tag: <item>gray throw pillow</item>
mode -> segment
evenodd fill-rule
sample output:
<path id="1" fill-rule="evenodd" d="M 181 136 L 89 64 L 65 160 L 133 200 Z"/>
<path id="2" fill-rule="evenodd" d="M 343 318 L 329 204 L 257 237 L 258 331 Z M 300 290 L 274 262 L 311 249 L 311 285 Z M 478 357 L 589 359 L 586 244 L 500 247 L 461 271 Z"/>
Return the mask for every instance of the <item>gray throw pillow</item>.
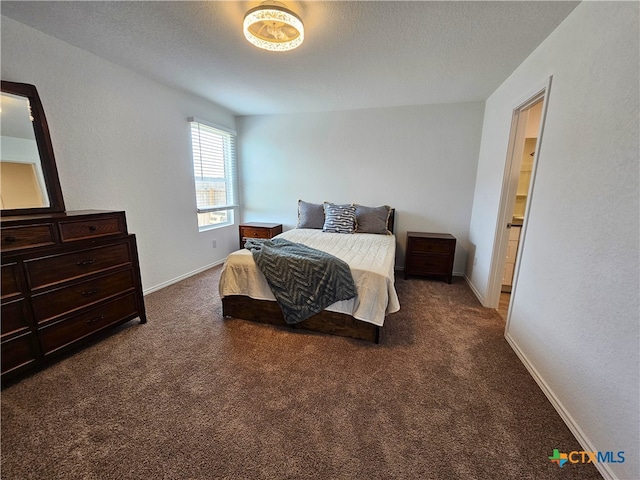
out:
<path id="1" fill-rule="evenodd" d="M 356 207 L 353 205 L 337 205 L 329 203 L 324 203 L 324 207 L 325 219 L 323 228 L 323 232 L 340 233 L 354 233 L 356 225 Z"/>
<path id="2" fill-rule="evenodd" d="M 384 234 L 392 234 L 388 229 L 388 222 L 391 210 L 389 206 L 368 207 L 366 206 L 356 205 L 356 219 L 357 227 L 356 232 L 359 233 Z"/>
<path id="3" fill-rule="evenodd" d="M 298 204 L 298 221 L 297 228 L 322 229 L 325 221 L 323 204 L 316 204 L 305 202 L 299 199 Z"/>

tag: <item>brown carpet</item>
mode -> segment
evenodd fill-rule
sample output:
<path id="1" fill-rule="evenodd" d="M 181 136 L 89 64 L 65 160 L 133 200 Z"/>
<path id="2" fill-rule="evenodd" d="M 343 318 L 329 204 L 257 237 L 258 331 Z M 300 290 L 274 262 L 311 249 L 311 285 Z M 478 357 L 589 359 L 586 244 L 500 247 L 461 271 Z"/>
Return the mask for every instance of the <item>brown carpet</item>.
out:
<path id="1" fill-rule="evenodd" d="M 566 465 L 561 469 L 547 459 L 555 447 L 564 453 L 581 448 L 503 338 L 504 322 L 496 311 L 481 307 L 463 280 L 455 279 L 454 284 L 418 279 L 396 281 L 402 310 L 387 319 L 382 345 L 337 337 L 296 331 L 234 319 L 223 320 L 217 286 L 220 271 L 220 266 L 147 296 L 148 324 L 131 321 L 112 335 L 5 389 L 2 393 L 2 479 L 494 479 L 601 479 L 593 465 Z"/>

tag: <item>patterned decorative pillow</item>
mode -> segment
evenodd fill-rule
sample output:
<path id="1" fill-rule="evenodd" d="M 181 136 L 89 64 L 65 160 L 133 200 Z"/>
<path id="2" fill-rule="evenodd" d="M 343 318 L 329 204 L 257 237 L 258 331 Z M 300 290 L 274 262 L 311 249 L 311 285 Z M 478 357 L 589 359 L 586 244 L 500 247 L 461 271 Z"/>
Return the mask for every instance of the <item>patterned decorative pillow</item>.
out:
<path id="1" fill-rule="evenodd" d="M 384 234 L 388 235 L 392 233 L 388 229 L 388 223 L 391 210 L 389 206 L 368 207 L 360 205 L 356 205 L 356 215 L 357 227 L 356 232 L 359 233 Z"/>
<path id="2" fill-rule="evenodd" d="M 325 217 L 323 204 L 314 204 L 299 200 L 298 203 L 298 221 L 297 228 L 322 229 L 324 225 Z"/>
<path id="3" fill-rule="evenodd" d="M 324 207 L 325 219 L 323 228 L 323 232 L 344 233 L 354 233 L 356 226 L 356 207 L 353 205 L 337 205 L 329 203 L 324 203 Z"/>

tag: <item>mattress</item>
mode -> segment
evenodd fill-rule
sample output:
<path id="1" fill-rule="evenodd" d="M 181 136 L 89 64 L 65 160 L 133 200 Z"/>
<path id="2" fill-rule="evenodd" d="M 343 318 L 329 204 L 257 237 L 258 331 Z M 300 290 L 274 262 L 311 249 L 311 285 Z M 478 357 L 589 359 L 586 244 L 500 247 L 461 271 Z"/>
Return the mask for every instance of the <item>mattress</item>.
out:
<path id="1" fill-rule="evenodd" d="M 313 229 L 292 229 L 277 236 L 332 254 L 346 262 L 350 267 L 358 294 L 355 298 L 337 302 L 329 306 L 326 310 L 350 315 L 359 320 L 377 325 L 382 327 L 386 315 L 398 311 L 400 306 L 395 288 L 394 275 L 396 240 L 395 235 L 378 235 L 361 233 L 349 234 L 328 233 Z M 220 279 L 219 290 L 221 298 L 234 295 L 243 295 L 259 300 L 276 301 L 264 276 L 257 267 L 249 250 L 243 249 L 230 254 L 225 261 Z"/>

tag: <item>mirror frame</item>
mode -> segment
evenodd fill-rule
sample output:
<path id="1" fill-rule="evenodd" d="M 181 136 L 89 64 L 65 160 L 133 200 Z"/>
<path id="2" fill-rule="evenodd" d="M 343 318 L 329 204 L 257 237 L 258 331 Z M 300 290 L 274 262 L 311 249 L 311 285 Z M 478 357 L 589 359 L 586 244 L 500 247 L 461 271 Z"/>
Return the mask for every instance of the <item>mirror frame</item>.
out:
<path id="1" fill-rule="evenodd" d="M 43 207 L 0 210 L 0 215 L 5 216 L 28 215 L 32 214 L 65 212 L 64 202 L 52 145 L 48 125 L 40 98 L 34 85 L 0 80 L 0 91 L 28 98 L 30 102 L 35 136 L 49 201 L 49 207 Z"/>

